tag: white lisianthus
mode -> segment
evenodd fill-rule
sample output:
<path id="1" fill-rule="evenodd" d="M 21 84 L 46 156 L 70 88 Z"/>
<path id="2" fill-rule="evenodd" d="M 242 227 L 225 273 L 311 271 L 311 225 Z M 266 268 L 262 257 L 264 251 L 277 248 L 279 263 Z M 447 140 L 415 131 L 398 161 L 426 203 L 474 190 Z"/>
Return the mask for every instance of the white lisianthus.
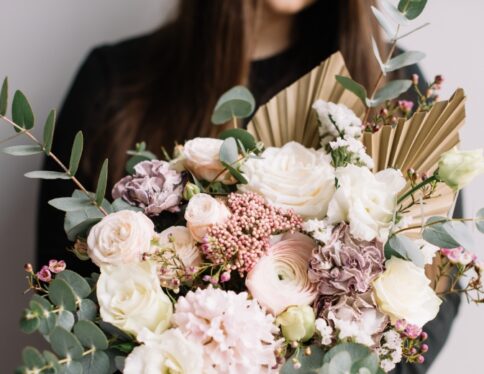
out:
<path id="1" fill-rule="evenodd" d="M 194 342 L 190 341 L 177 329 L 170 329 L 161 334 L 156 336 L 156 339 L 146 341 L 145 344 L 137 347 L 129 354 L 125 361 L 124 374 L 144 374 L 165 373 L 188 374 L 201 374 L 203 369 L 203 351 L 201 346 Z"/>
<path id="2" fill-rule="evenodd" d="M 484 160 L 482 152 L 482 149 L 470 151 L 460 151 L 455 148 L 442 154 L 438 165 L 437 178 L 455 190 L 461 189 L 467 185 L 478 175 L 484 172 Z"/>
<path id="3" fill-rule="evenodd" d="M 272 205 L 285 209 L 292 209 L 296 213 L 306 218 L 322 218 L 326 215 L 328 204 L 334 192 L 334 170 L 324 152 L 306 148 L 297 142 L 289 142 L 281 148 L 267 148 L 259 159 L 248 159 L 241 168 L 249 184 L 238 186 L 239 190 L 246 192 L 251 191 L 262 195 Z"/>
<path id="4" fill-rule="evenodd" d="M 323 147 L 337 138 L 349 139 L 354 138 L 360 138 L 362 131 L 362 124 L 360 119 L 348 108 L 342 104 L 337 104 L 321 100 L 317 100 L 313 105 L 313 109 L 316 111 L 320 125 L 319 126 L 319 132 L 321 139 L 321 144 Z"/>
<path id="5" fill-rule="evenodd" d="M 123 210 L 110 214 L 105 217 L 91 229 L 87 239 L 88 254 L 92 261 L 99 267 L 107 265 L 116 265 L 128 263 L 136 261 L 141 261 L 143 253 L 149 253 L 151 240 L 155 234 L 153 222 L 147 216 L 140 212 L 136 212 L 128 210 Z"/>
<path id="6" fill-rule="evenodd" d="M 172 226 L 160 233 L 157 237 L 155 247 L 173 246 L 176 254 L 186 268 L 200 265 L 202 261 L 200 253 L 197 248 L 196 243 L 189 231 L 185 226 Z"/>
<path id="7" fill-rule="evenodd" d="M 397 204 L 397 196 L 399 192 L 405 185 L 405 180 L 400 171 L 393 169 L 387 169 L 374 174 L 366 168 L 349 165 L 345 167 L 336 169 L 336 177 L 339 185 L 329 205 L 328 212 L 328 219 L 330 223 L 348 222 L 350 226 L 350 231 L 353 236 L 359 239 L 369 241 L 375 239 L 386 240 Z"/>
<path id="8" fill-rule="evenodd" d="M 183 163 L 185 168 L 194 174 L 196 178 L 210 182 L 216 179 L 225 184 L 235 184 L 236 180 L 227 172 L 222 173 L 225 168 L 220 161 L 219 155 L 223 140 L 212 138 L 206 138 L 198 137 L 186 142 L 183 148 Z"/>
<path id="9" fill-rule="evenodd" d="M 282 333 L 287 341 L 299 341 L 304 342 L 312 338 L 315 332 L 315 314 L 312 307 L 308 305 L 303 305 L 299 306 L 291 306 L 278 316 L 275 323 L 281 326 Z"/>
<path id="10" fill-rule="evenodd" d="M 386 270 L 373 282 L 374 294 L 379 309 L 391 318 L 392 323 L 402 319 L 410 323 L 421 327 L 426 323 L 435 318 L 439 310 L 441 300 L 430 286 L 430 281 L 425 274 L 424 269 L 418 267 L 409 261 L 393 257 L 386 262 Z"/>
<path id="11" fill-rule="evenodd" d="M 173 309 L 172 303 L 168 297 L 162 290 L 159 283 L 156 264 L 148 261 L 135 263 L 102 267 L 100 276 L 97 285 L 97 296 L 100 308 L 100 315 L 103 320 L 112 324 L 121 329 L 137 336 L 142 330 L 147 329 L 155 333 L 161 333 L 169 327 Z"/>
<path id="12" fill-rule="evenodd" d="M 193 196 L 190 200 L 187 206 L 184 217 L 187 222 L 187 226 L 193 238 L 197 241 L 201 241 L 210 227 L 215 224 L 223 224 L 230 216 L 230 211 L 223 203 L 209 195 L 204 193 L 200 193 Z"/>

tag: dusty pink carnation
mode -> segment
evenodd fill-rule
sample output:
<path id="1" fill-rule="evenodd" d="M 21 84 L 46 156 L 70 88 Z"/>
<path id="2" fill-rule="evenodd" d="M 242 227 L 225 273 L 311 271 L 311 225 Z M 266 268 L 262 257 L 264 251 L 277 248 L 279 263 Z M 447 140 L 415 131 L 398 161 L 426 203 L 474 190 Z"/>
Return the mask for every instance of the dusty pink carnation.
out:
<path id="1" fill-rule="evenodd" d="M 274 324 L 274 317 L 264 312 L 255 300 L 250 300 L 245 292 L 238 294 L 232 291 L 224 291 L 211 286 L 204 290 L 198 288 L 195 292 L 191 291 L 184 297 L 179 297 L 172 320 L 190 341 L 198 343 L 203 347 L 204 363 L 204 372 L 211 373 L 253 374 L 266 373 L 275 373 L 274 368 L 277 364 L 275 352 L 278 347 L 278 343 L 274 336 L 278 331 Z"/>
<path id="2" fill-rule="evenodd" d="M 212 263 L 230 265 L 233 270 L 237 269 L 242 274 L 251 270 L 256 263 L 267 251 L 270 245 L 269 240 L 272 235 L 287 232 L 294 232 L 301 229 L 302 218 L 293 212 L 271 206 L 259 195 L 250 192 L 241 194 L 233 193 L 228 196 L 227 205 L 233 215 L 223 224 L 215 225 L 209 229 L 201 247 L 203 253 Z"/>
<path id="3" fill-rule="evenodd" d="M 383 244 L 377 240 L 365 241 L 356 239 L 350 235 L 349 225 L 343 223 L 336 226 L 329 241 L 323 246 L 318 247 L 314 250 L 310 264 L 309 276 L 312 282 L 318 285 L 318 291 L 320 295 L 327 296 L 366 292 L 369 288 L 373 279 L 384 270 Z"/>
<path id="4" fill-rule="evenodd" d="M 159 215 L 162 211 L 178 212 L 183 190 L 182 179 L 181 174 L 176 171 L 171 169 L 169 163 L 164 161 L 155 160 L 138 163 L 134 168 L 135 174 L 122 178 L 113 188 L 112 195 L 114 199 L 121 198 L 130 204 L 144 209 L 145 214 L 152 216 Z"/>

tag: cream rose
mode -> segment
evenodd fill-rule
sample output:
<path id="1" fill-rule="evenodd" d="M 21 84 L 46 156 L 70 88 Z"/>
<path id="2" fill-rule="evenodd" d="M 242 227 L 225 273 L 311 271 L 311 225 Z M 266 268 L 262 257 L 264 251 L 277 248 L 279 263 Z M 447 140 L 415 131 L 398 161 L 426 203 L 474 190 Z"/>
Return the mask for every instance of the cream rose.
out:
<path id="1" fill-rule="evenodd" d="M 276 324 L 280 325 L 283 336 L 285 337 L 287 341 L 300 341 L 304 342 L 312 338 L 316 330 L 315 323 L 315 314 L 312 307 L 308 305 L 304 305 L 300 306 L 292 306 L 277 317 Z"/>
<path id="2" fill-rule="evenodd" d="M 102 319 L 136 336 L 142 331 L 146 329 L 155 333 L 161 333 L 169 327 L 173 309 L 170 299 L 165 295 L 160 286 L 155 263 L 145 261 L 136 263 L 102 267 L 100 276 L 97 285 L 97 296 L 100 308 L 100 314 Z"/>
<path id="3" fill-rule="evenodd" d="M 187 222 L 187 226 L 193 238 L 197 241 L 201 242 L 211 225 L 218 224 L 223 224 L 230 216 L 230 212 L 224 204 L 218 200 L 207 194 L 201 193 L 191 198 L 187 206 L 184 217 Z"/>
<path id="4" fill-rule="evenodd" d="M 460 151 L 455 148 L 442 154 L 438 165 L 437 178 L 442 181 L 455 190 L 461 189 L 467 185 L 478 175 L 484 172 L 484 159 L 482 154 L 482 150 L 464 151 Z"/>
<path id="5" fill-rule="evenodd" d="M 195 241 L 187 228 L 183 226 L 173 226 L 163 231 L 157 236 L 156 245 L 161 246 L 173 245 L 176 254 L 185 267 L 192 267 L 200 265 L 202 260 Z"/>
<path id="6" fill-rule="evenodd" d="M 289 142 L 281 148 L 267 148 L 258 159 L 248 159 L 241 169 L 249 183 L 237 186 L 242 192 L 253 191 L 265 197 L 270 204 L 285 209 L 292 209 L 298 214 L 306 218 L 322 218 L 326 215 L 328 204 L 334 192 L 334 169 L 323 152 L 309 149 L 296 142 Z"/>
<path id="7" fill-rule="evenodd" d="M 125 361 L 124 374 L 144 374 L 165 373 L 188 374 L 201 374 L 203 369 L 203 354 L 202 347 L 196 343 L 190 341 L 177 329 L 170 329 L 157 336 L 155 340 L 149 341 L 144 345 L 136 347 L 128 356 Z"/>
<path id="8" fill-rule="evenodd" d="M 150 251 L 150 244 L 151 240 L 155 234 L 153 222 L 141 212 L 136 212 L 128 210 L 123 210 L 109 215 L 105 217 L 91 229 L 87 239 L 88 250 L 88 254 L 92 261 L 98 266 L 123 264 L 141 260 L 143 253 Z"/>
<path id="9" fill-rule="evenodd" d="M 426 323 L 435 318 L 439 310 L 441 300 L 430 286 L 430 281 L 425 274 L 424 269 L 418 267 L 409 261 L 393 257 L 386 262 L 386 270 L 373 283 L 375 299 L 380 310 L 389 316 L 393 324 L 398 320 L 403 319 L 409 323 L 417 325 L 421 327 Z"/>
<path id="10" fill-rule="evenodd" d="M 336 169 L 336 177 L 338 181 L 338 187 L 329 205 L 328 212 L 328 219 L 330 223 L 348 222 L 350 226 L 350 233 L 355 237 L 362 240 L 370 241 L 376 238 L 384 241 L 388 234 L 388 230 L 391 224 L 396 206 L 397 193 L 405 186 L 405 180 L 400 171 L 393 169 L 387 169 L 375 174 L 365 167 L 360 167 L 353 165 Z"/>
<path id="11" fill-rule="evenodd" d="M 203 138 L 199 137 L 186 142 L 183 148 L 183 163 L 185 168 L 193 173 L 199 180 L 212 181 L 216 179 L 225 184 L 234 184 L 237 182 L 234 179 L 229 173 L 225 172 L 221 175 L 225 168 L 220 161 L 219 154 L 223 141 L 223 140 L 211 138 Z"/>

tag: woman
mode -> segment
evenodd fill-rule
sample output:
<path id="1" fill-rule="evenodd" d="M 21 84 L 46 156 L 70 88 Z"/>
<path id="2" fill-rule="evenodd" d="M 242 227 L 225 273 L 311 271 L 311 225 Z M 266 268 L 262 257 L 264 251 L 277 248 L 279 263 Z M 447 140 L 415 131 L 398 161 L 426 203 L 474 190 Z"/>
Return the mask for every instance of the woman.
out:
<path id="1" fill-rule="evenodd" d="M 79 178 L 92 190 L 102 161 L 107 156 L 110 160 L 110 184 L 120 179 L 126 159 L 125 151 L 133 147 L 137 141 L 146 140 L 150 149 L 158 154 L 161 146 L 170 149 L 175 142 L 198 136 L 214 135 L 214 128 L 210 123 L 211 112 L 218 98 L 224 91 L 237 84 L 248 85 L 260 106 L 280 90 L 308 72 L 335 51 L 341 50 L 354 77 L 368 87 L 373 84 L 379 71 L 371 51 L 370 34 L 377 29 L 370 11 L 369 2 L 357 0 L 320 1 L 310 0 L 181 0 L 178 18 L 155 33 L 115 45 L 95 49 L 84 63 L 68 95 L 58 121 L 54 151 L 61 159 L 68 159 L 72 140 L 77 130 L 83 130 L 88 141 Z M 81 263 L 64 250 L 68 243 L 62 230 L 62 214 L 45 204 L 52 198 L 71 195 L 72 187 L 68 182 L 46 181 L 42 184 L 39 221 L 39 264 L 45 263 L 51 258 L 65 258 L 71 268 L 85 274 L 94 269 L 90 263 Z M 443 345 L 458 306 L 458 298 L 446 303 L 440 316 L 429 329 L 432 351 L 427 356 L 427 368 Z M 425 367 L 400 366 L 398 373 L 424 373 Z M 47 159 L 45 169 L 56 169 L 51 161 Z M 418 71 L 414 66 L 405 72 L 407 76 Z M 378 32 L 373 32 L 376 39 L 382 45 Z"/>

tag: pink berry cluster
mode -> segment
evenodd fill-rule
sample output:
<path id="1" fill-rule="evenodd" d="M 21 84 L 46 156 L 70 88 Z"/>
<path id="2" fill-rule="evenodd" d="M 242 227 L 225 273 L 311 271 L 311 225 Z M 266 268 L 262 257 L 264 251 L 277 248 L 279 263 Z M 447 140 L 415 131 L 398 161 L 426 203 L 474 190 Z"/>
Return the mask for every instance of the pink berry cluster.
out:
<path id="1" fill-rule="evenodd" d="M 203 240 L 201 251 L 213 263 L 219 265 L 225 265 L 227 269 L 236 270 L 242 275 L 250 271 L 256 263 L 266 252 L 270 244 L 270 236 L 286 232 L 300 231 L 303 219 L 292 211 L 287 211 L 271 206 L 259 195 L 250 192 L 241 194 L 233 193 L 228 196 L 227 205 L 232 214 L 226 223 L 212 226 Z"/>
<path id="2" fill-rule="evenodd" d="M 403 320 L 398 320 L 395 325 L 396 331 L 400 333 L 403 340 L 403 355 L 411 362 L 415 362 L 421 364 L 425 362 L 424 354 L 429 350 L 429 346 L 423 342 L 428 339 L 428 334 L 422 330 L 422 328 L 416 325 L 410 324 Z"/>

